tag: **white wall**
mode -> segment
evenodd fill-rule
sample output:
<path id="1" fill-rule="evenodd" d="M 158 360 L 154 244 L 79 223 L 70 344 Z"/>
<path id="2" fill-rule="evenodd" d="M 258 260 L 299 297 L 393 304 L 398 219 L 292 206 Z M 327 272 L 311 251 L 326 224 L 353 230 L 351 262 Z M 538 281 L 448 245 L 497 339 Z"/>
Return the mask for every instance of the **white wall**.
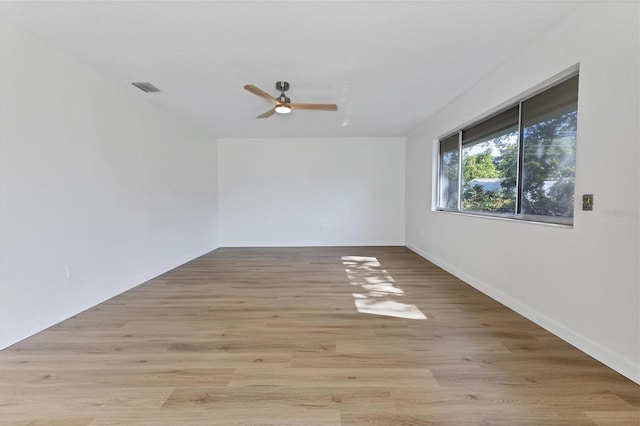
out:
<path id="1" fill-rule="evenodd" d="M 0 38 L 0 236 L 0 347 L 5 347 L 176 266 L 217 247 L 217 196 L 216 143 L 213 138 L 155 107 L 126 82 L 112 82 L 72 59 L 48 47 L 9 23 L 2 21 Z"/>
<path id="2" fill-rule="evenodd" d="M 407 139 L 407 244 L 414 250 L 541 325 L 635 381 L 640 381 L 639 254 L 639 91 L 639 15 L 637 3 L 594 2 L 584 6 L 568 19 L 500 66 L 482 81 L 431 118 Z M 579 62 L 580 68 L 576 186 L 576 213 L 572 229 L 467 216 L 431 211 L 432 188 L 433 140 Z M 594 193 L 594 212 L 582 212 L 578 201 L 584 193 Z"/>
<path id="3" fill-rule="evenodd" d="M 404 245 L 404 180 L 405 138 L 366 138 L 326 139 L 218 139 L 219 200 L 220 206 L 220 245 L 225 246 L 311 246 L 344 245 Z"/>

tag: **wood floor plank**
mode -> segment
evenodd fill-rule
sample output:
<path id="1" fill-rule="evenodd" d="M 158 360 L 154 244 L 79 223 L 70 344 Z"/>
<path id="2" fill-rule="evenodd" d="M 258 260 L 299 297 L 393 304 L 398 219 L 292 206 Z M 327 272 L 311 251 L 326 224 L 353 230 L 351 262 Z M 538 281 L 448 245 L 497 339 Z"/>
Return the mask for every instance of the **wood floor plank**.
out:
<path id="1" fill-rule="evenodd" d="M 139 412 L 134 414 L 123 414 L 115 424 L 112 417 L 96 417 L 89 426 L 125 425 L 130 426 L 173 426 L 178 425 L 201 426 L 219 425 L 224 426 L 236 425 L 241 426 L 340 426 L 340 410 L 334 409 L 302 408 L 293 409 L 286 405 L 275 405 L 266 409 L 262 408 L 249 409 L 245 408 L 235 408 L 217 411 L 201 410 L 163 410 L 161 414 L 156 411 Z"/>
<path id="2" fill-rule="evenodd" d="M 636 425 L 640 420 L 640 387 L 570 345 L 440 269 L 404 247 L 311 247 L 303 248 L 221 248 L 56 325 L 0 352 L 0 424 L 7 425 L 506 425 L 625 425 Z"/>
<path id="3" fill-rule="evenodd" d="M 586 412 L 587 416 L 594 421 L 597 425 L 616 426 L 640 425 L 640 410 L 609 410 L 605 408 L 595 412 L 596 409 L 590 410 Z"/>
<path id="4" fill-rule="evenodd" d="M 18 422 L 12 423 L 16 426 L 86 426 L 90 425 L 94 418 L 86 417 L 70 417 L 66 418 L 50 419 L 52 418 L 35 419 L 23 422 Z"/>
<path id="5" fill-rule="evenodd" d="M 394 412 L 395 408 L 390 390 L 384 388 L 366 387 L 359 388 L 356 392 L 351 388 L 337 386 L 329 387 L 322 387 L 294 386 L 256 386 L 223 388 L 217 387 L 200 387 L 178 388 L 167 400 L 161 410 L 185 410 L 193 408 L 212 410 L 216 411 L 236 408 L 239 401 L 254 409 L 272 409 L 276 406 L 280 406 L 285 411 L 303 408 L 338 409 L 342 412 L 377 413 Z"/>
<path id="6" fill-rule="evenodd" d="M 325 387 L 333 385 L 347 388 L 358 387 L 384 387 L 388 382 L 389 378 L 393 377 L 394 386 L 412 386 L 421 385 L 435 388 L 439 386 L 430 371 L 426 369 L 374 368 L 286 368 L 252 369 L 238 369 L 230 381 L 229 386 L 286 386 L 309 387 Z"/>

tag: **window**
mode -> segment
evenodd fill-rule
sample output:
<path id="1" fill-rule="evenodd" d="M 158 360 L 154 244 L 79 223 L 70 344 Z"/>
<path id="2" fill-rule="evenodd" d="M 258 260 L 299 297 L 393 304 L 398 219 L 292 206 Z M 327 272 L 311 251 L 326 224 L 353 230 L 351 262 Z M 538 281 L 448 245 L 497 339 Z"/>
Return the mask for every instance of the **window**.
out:
<path id="1" fill-rule="evenodd" d="M 514 107 L 470 127 L 462 132 L 462 200 L 461 209 L 467 211 L 515 213 L 516 197 L 515 189 L 517 169 L 518 127 L 519 115 L 518 108 Z"/>
<path id="2" fill-rule="evenodd" d="M 573 216 L 577 117 L 578 75 L 574 74 L 553 86 L 440 140 L 438 191 L 438 209 L 442 210 L 500 216 L 555 223 L 571 224 Z"/>

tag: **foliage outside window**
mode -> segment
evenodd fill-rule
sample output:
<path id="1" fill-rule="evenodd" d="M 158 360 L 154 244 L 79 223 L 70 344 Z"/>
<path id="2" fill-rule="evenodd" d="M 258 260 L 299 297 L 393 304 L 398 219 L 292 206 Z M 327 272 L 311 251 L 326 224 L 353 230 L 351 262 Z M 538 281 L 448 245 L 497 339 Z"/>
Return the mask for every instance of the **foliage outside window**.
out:
<path id="1" fill-rule="evenodd" d="M 440 140 L 438 191 L 438 209 L 509 217 L 548 222 L 571 224 L 573 219 L 577 114 L 578 76 L 575 75 L 515 105 L 465 128 Z"/>

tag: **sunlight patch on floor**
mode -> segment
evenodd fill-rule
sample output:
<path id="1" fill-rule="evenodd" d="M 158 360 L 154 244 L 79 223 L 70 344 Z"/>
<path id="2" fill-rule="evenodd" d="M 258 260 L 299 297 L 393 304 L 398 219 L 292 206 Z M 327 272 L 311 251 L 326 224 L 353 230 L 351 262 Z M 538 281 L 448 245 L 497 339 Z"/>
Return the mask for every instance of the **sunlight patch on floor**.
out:
<path id="1" fill-rule="evenodd" d="M 402 318 L 423 320 L 428 318 L 413 304 L 403 303 L 397 299 L 405 296 L 404 291 L 397 286 L 394 280 L 375 257 L 353 256 L 343 256 L 342 261 L 351 284 L 359 287 L 359 291 L 352 294 L 354 298 L 354 303 L 359 313 L 363 313 Z"/>

